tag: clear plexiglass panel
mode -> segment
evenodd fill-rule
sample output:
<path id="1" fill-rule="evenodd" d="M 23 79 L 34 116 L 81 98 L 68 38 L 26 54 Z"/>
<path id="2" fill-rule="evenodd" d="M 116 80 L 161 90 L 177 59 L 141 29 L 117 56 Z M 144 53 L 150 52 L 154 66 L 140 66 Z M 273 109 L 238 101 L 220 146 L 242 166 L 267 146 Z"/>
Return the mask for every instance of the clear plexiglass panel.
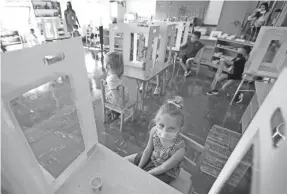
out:
<path id="1" fill-rule="evenodd" d="M 20 126 L 39 164 L 56 179 L 84 150 L 85 148 L 84 142 L 74 101 L 72 88 L 68 76 L 62 76 L 57 79 L 42 85 L 23 94 L 10 101 L 10 106 L 14 115 Z"/>
<path id="2" fill-rule="evenodd" d="M 224 184 L 220 190 L 219 194 L 251 194 L 252 185 L 252 175 L 253 173 L 257 173 L 259 169 L 256 169 L 253 164 L 252 157 L 253 159 L 253 145 L 238 164 L 227 181 Z"/>
<path id="3" fill-rule="evenodd" d="M 277 40 L 272 40 L 269 45 L 266 53 L 264 57 L 262 62 L 271 63 L 273 62 L 273 58 L 274 59 L 277 52 L 280 48 L 282 44 L 281 41 Z"/>

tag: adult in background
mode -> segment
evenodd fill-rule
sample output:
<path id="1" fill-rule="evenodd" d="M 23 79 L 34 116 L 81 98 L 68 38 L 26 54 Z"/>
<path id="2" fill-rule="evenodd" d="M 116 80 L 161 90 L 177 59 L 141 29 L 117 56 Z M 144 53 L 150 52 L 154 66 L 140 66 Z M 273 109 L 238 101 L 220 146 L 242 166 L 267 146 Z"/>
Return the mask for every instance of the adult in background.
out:
<path id="1" fill-rule="evenodd" d="M 252 41 L 255 41 L 260 30 L 262 26 L 266 25 L 268 19 L 270 14 L 269 11 L 268 3 L 267 2 L 263 2 L 260 7 L 254 10 L 254 12 L 248 17 L 248 21 L 252 22 L 251 23 L 251 37 Z"/>
<path id="2" fill-rule="evenodd" d="M 80 25 L 78 19 L 76 15 L 76 12 L 73 10 L 72 5 L 70 1 L 68 1 L 67 4 L 67 8 L 64 12 L 65 19 L 67 27 L 68 32 L 71 33 L 72 33 L 73 29 L 73 26 L 78 24 L 78 27 L 80 27 Z"/>

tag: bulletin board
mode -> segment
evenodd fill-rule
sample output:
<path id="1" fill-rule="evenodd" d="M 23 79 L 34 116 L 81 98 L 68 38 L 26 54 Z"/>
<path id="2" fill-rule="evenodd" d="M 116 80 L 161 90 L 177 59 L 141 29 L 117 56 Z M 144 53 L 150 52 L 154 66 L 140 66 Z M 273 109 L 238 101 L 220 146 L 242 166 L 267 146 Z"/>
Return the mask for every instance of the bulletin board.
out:
<path id="1" fill-rule="evenodd" d="M 182 17 L 187 16 L 187 18 L 191 18 L 196 17 L 202 20 L 203 20 L 208 6 L 209 5 L 209 1 L 157 1 L 156 4 L 156 17 L 155 15 L 156 20 L 163 20 L 167 18 L 175 17 L 178 18 Z"/>

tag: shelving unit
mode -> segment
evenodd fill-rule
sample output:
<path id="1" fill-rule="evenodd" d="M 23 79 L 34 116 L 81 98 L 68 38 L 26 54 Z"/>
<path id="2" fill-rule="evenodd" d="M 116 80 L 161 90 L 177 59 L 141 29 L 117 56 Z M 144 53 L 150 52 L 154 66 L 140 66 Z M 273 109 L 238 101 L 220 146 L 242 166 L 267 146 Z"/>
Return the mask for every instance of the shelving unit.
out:
<path id="1" fill-rule="evenodd" d="M 14 31 L 4 30 L 2 28 L 1 33 L 0 39 L 2 43 L 2 44 L 7 50 L 8 51 L 20 49 L 24 48 L 23 47 L 23 42 L 21 36 L 20 36 L 18 31 Z"/>
<path id="2" fill-rule="evenodd" d="M 114 50 L 117 51 L 123 51 L 123 42 L 124 36 L 123 38 L 123 33 L 118 33 L 114 36 L 115 46 Z M 104 46 L 104 50 L 109 51 L 110 48 L 109 43 L 109 31 L 108 29 L 104 29 L 104 34 L 103 36 L 104 40 L 103 42 Z"/>
<path id="3" fill-rule="evenodd" d="M 58 2 L 50 1 L 46 1 L 34 0 L 32 1 L 31 1 L 33 6 L 34 12 L 36 17 L 57 17 L 61 18 L 60 3 Z"/>
<path id="4" fill-rule="evenodd" d="M 238 49 L 245 45 L 250 47 L 253 48 L 254 43 L 245 41 L 243 42 L 234 40 L 230 40 L 226 39 L 218 38 L 215 44 L 214 49 L 211 60 L 211 62 L 206 65 L 208 65 L 217 69 L 220 58 L 223 57 L 229 60 L 232 60 L 238 53 Z M 226 69 L 222 70 L 226 72 Z"/>

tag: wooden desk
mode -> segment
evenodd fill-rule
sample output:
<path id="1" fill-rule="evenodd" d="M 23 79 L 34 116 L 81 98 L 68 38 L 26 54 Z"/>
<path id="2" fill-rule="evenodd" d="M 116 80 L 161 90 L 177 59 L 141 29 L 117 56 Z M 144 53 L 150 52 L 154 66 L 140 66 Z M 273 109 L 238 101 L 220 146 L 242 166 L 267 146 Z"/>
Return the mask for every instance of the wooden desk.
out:
<path id="1" fill-rule="evenodd" d="M 140 93 L 139 88 L 140 90 L 140 81 L 143 85 L 141 96 L 141 102 L 140 109 L 143 110 L 144 102 L 144 98 L 146 91 L 146 86 L 147 82 L 148 82 L 167 69 L 171 64 L 169 63 L 160 63 L 162 64 L 157 63 L 155 68 L 151 69 L 146 69 L 145 71 L 140 68 L 127 65 L 124 68 L 124 76 L 134 79 L 136 79 L 138 87 L 137 90 L 137 103 L 138 101 L 138 94 Z M 163 85 L 165 85 L 165 80 L 163 75 Z"/>
<path id="2" fill-rule="evenodd" d="M 97 176 L 102 179 L 102 188 L 99 194 L 145 194 L 149 193 L 154 194 L 160 194 L 164 193 L 169 194 L 180 194 L 180 192 L 149 174 L 136 166 L 130 163 L 126 160 L 102 145 L 98 143 L 98 147 L 94 152 L 92 157 L 83 163 L 81 167 L 71 175 L 68 179 L 54 194 L 86 194 L 95 194 L 92 190 L 90 183 L 92 177 Z M 77 188 L 79 184 L 81 189 Z"/>
<path id="3" fill-rule="evenodd" d="M 251 100 L 243 115 L 241 119 L 242 127 L 242 134 L 244 133 L 247 128 L 247 127 L 252 119 L 263 102 L 265 98 L 271 89 L 273 85 L 268 83 L 260 82 L 255 82 L 255 91 L 254 95 Z"/>

